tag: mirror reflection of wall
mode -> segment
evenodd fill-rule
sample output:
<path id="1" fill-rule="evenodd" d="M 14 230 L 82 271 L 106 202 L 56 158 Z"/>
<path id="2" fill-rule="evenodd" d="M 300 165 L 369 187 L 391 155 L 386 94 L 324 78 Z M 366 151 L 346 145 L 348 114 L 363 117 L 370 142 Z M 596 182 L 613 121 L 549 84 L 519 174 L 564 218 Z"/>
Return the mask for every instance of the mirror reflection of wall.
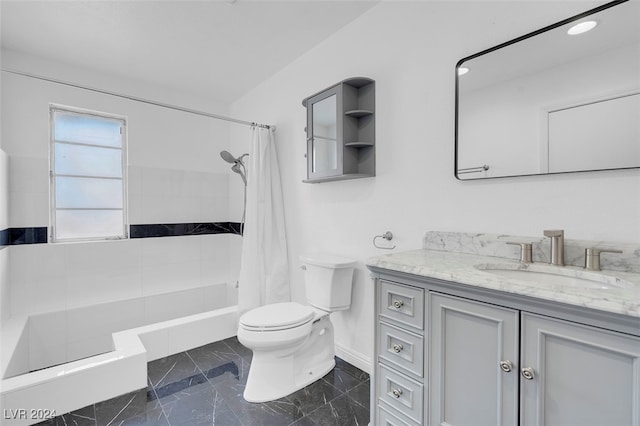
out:
<path id="1" fill-rule="evenodd" d="M 337 153 L 338 149 L 337 144 L 337 122 L 336 124 L 337 98 L 335 94 L 313 104 L 313 150 L 312 154 L 313 158 L 312 165 L 314 173 L 337 169 Z"/>
<path id="2" fill-rule="evenodd" d="M 563 24 L 513 43 L 483 52 L 460 62 L 469 72 L 458 77 L 456 161 L 457 165 L 456 176 L 460 179 L 469 179 L 619 168 L 640 167 L 640 19 L 640 2 L 619 2 L 614 6 L 599 10 L 592 16 L 582 16 L 579 21 L 595 19 L 598 24 L 591 32 L 568 36 L 567 31 L 575 22 Z M 461 174 L 460 169 L 475 168 L 487 164 L 490 170 Z"/>

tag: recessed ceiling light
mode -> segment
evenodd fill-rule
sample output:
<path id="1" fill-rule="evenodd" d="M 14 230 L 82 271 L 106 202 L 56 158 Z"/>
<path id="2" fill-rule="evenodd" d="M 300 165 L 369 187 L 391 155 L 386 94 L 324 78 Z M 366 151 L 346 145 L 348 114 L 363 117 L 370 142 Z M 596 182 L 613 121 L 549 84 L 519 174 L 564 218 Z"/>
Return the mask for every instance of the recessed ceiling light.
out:
<path id="1" fill-rule="evenodd" d="M 571 27 L 567 32 L 567 34 L 571 35 L 575 35 L 584 33 L 591 30 L 596 27 L 598 23 L 595 21 L 583 21 Z"/>
<path id="2" fill-rule="evenodd" d="M 460 76 L 466 74 L 468 71 L 469 73 L 469 68 L 465 67 L 458 67 L 458 76 Z"/>

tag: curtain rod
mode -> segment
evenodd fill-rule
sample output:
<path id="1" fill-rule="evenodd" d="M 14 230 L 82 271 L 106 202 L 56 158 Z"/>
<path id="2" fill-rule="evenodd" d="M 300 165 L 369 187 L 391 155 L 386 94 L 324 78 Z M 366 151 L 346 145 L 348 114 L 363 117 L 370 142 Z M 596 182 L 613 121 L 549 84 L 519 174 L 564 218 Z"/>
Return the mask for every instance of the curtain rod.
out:
<path id="1" fill-rule="evenodd" d="M 6 72 L 27 77 L 55 83 L 81 89 L 88 90 L 107 95 L 119 97 L 133 101 L 144 103 L 156 106 L 170 109 L 194 114 L 211 118 L 227 121 L 239 124 L 275 130 L 275 126 L 246 121 L 201 111 L 160 102 L 142 98 L 96 88 L 56 79 L 30 73 L 3 68 L 0 68 L 0 70 Z"/>

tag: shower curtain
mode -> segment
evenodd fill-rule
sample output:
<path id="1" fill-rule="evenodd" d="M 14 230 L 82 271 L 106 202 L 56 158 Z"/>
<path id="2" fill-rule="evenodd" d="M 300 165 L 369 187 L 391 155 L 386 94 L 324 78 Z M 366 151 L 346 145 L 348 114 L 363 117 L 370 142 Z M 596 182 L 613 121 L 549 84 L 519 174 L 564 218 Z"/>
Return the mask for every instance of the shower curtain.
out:
<path id="1" fill-rule="evenodd" d="M 274 130 L 252 126 L 251 131 L 251 145 L 248 166 L 246 216 L 243 235 L 239 287 L 238 304 L 239 314 L 262 305 L 290 301 L 290 295 L 283 201 L 280 174 L 274 139 Z"/>

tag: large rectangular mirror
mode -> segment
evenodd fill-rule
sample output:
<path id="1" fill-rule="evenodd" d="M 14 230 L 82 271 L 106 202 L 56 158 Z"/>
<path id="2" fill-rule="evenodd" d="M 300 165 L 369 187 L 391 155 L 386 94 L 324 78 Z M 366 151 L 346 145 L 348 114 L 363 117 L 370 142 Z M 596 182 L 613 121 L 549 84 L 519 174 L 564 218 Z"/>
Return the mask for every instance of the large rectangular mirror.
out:
<path id="1" fill-rule="evenodd" d="M 640 1 L 623 0 L 610 3 L 461 60 L 456 66 L 456 116 L 455 175 L 461 180 L 640 167 Z M 586 29 L 593 21 L 596 27 L 576 35 L 580 28 L 568 31 L 578 24 Z"/>

